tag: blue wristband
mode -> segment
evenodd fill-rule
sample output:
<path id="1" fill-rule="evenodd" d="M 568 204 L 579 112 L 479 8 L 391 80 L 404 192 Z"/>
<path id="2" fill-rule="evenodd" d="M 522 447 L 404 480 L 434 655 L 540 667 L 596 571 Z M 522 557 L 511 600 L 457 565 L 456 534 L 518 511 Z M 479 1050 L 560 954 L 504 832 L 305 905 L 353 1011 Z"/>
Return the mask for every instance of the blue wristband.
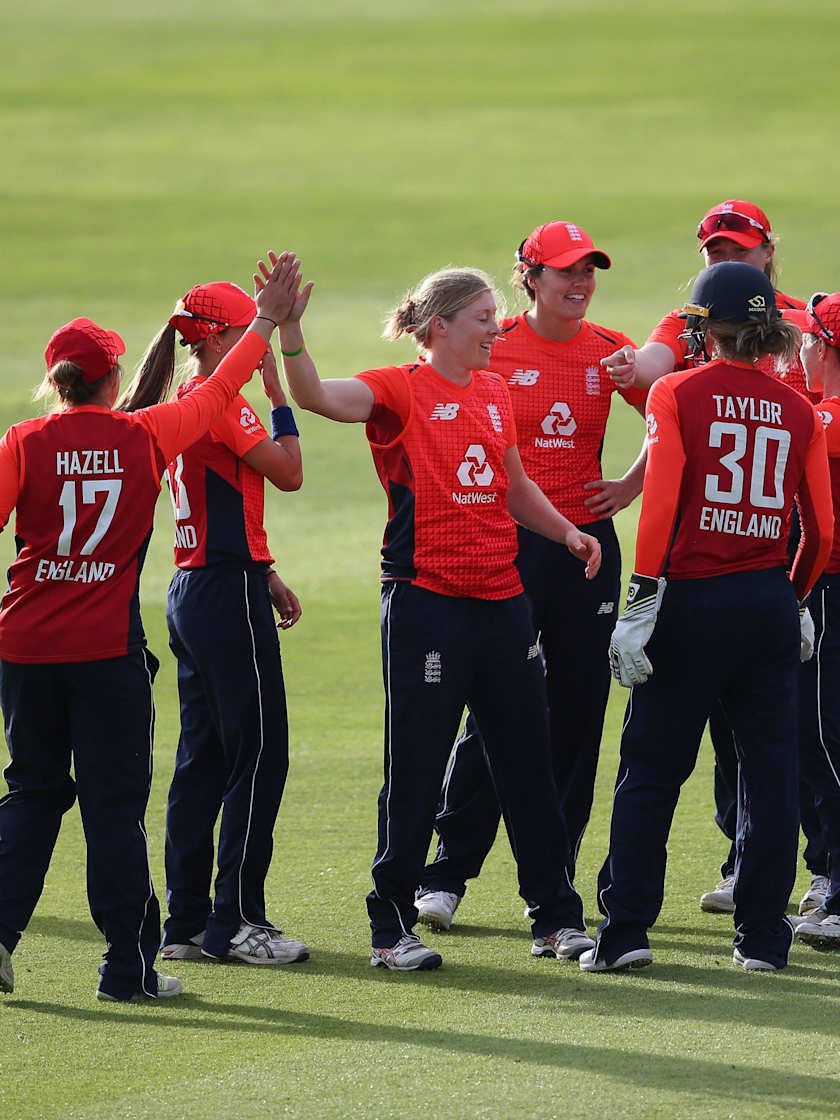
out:
<path id="1" fill-rule="evenodd" d="M 295 422 L 291 407 L 287 405 L 278 407 L 271 409 L 271 424 L 272 438 L 275 439 L 288 435 L 299 436 L 299 432 Z"/>

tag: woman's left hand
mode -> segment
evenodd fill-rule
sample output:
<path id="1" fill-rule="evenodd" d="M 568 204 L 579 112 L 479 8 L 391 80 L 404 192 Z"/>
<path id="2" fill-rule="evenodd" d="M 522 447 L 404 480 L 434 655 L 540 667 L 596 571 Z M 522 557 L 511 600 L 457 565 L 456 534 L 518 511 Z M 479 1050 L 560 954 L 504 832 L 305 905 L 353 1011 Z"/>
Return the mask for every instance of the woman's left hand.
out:
<path id="1" fill-rule="evenodd" d="M 276 571 L 270 571 L 269 576 L 269 592 L 273 606 L 278 615 L 280 620 L 277 625 L 278 629 L 286 630 L 293 626 L 301 617 L 302 611 L 300 603 L 297 597 L 291 589 L 285 585 Z"/>
<path id="2" fill-rule="evenodd" d="M 601 564 L 601 546 L 599 541 L 594 537 L 575 528 L 568 536 L 565 543 L 570 552 L 577 558 L 586 564 L 585 574 L 587 579 L 592 579 L 597 573 Z"/>
<path id="3" fill-rule="evenodd" d="M 266 350 L 260 363 L 259 368 L 265 393 L 273 408 L 285 406 L 287 401 L 280 379 L 275 357 L 270 346 Z"/>
<path id="4" fill-rule="evenodd" d="M 596 492 L 584 500 L 584 504 L 595 518 L 602 519 L 611 517 L 632 502 L 639 492 L 635 484 L 624 479 L 613 480 L 597 479 L 583 484 L 583 490 Z"/>

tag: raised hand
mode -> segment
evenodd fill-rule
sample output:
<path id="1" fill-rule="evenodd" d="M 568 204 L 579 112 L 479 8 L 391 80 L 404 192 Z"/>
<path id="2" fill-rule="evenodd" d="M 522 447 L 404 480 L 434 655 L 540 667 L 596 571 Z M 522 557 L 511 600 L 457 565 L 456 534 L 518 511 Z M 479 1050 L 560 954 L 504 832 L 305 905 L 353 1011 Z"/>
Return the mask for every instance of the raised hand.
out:
<path id="1" fill-rule="evenodd" d="M 287 314 L 276 322 L 289 323 L 299 322 L 307 306 L 314 282 L 307 282 L 301 291 L 300 261 L 293 252 L 281 256 L 289 256 L 294 260 L 296 269 L 296 282 L 293 298 Z M 281 259 L 271 250 L 268 255 L 271 267 L 261 260 L 258 263 L 258 272 L 254 274 L 255 293 L 259 296 Z"/>

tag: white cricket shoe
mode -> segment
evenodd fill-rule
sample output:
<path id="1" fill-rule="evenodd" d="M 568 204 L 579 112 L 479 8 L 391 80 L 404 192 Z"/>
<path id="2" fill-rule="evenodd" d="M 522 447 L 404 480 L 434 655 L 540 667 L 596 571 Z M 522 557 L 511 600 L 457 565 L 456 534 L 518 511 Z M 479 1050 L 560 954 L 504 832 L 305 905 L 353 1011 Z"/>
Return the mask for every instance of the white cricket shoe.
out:
<path id="1" fill-rule="evenodd" d="M 823 909 L 831 881 L 828 876 L 814 874 L 811 878 L 810 887 L 799 903 L 799 915 L 810 915 L 813 911 Z"/>
<path id="2" fill-rule="evenodd" d="M 309 959 L 309 952 L 305 944 L 296 940 L 283 937 L 280 930 L 243 924 L 232 939 L 227 959 L 234 959 L 257 965 L 282 965 L 303 961 Z"/>
<path id="3" fill-rule="evenodd" d="M 582 954 L 579 959 L 579 967 L 582 971 L 596 972 L 635 970 L 650 966 L 653 961 L 652 951 L 648 948 L 641 948 L 628 951 L 612 960 L 596 957 L 596 950 L 594 946 Z"/>
<path id="4" fill-rule="evenodd" d="M 766 961 L 756 958 L 746 957 L 736 948 L 733 952 L 733 965 L 740 967 L 747 971 L 778 971 L 780 967 Z"/>
<path id="5" fill-rule="evenodd" d="M 165 976 L 157 973 L 157 998 L 168 998 L 182 994 L 183 986 L 180 980 L 174 977 Z M 136 992 L 128 998 L 123 1000 L 108 993 L 98 988 L 95 994 L 98 1000 L 106 1002 L 122 1002 L 143 1003 L 151 1001 L 155 998 L 141 991 Z"/>
<path id="6" fill-rule="evenodd" d="M 795 932 L 799 940 L 818 948 L 840 948 L 840 915 L 827 913 L 819 909 L 806 916 L 805 920 L 799 923 Z"/>
<path id="7" fill-rule="evenodd" d="M 442 960 L 440 954 L 430 949 L 414 934 L 404 935 L 393 947 L 380 948 L 372 947 L 370 962 L 372 966 L 383 966 L 393 970 L 432 970 L 441 966 Z"/>
<path id="8" fill-rule="evenodd" d="M 167 960 L 199 960 L 204 958 L 201 949 L 205 935 L 203 931 L 189 939 L 187 943 L 172 943 L 162 946 L 160 953 L 161 958 Z"/>
<path id="9" fill-rule="evenodd" d="M 703 894 L 700 899 L 700 908 L 706 912 L 721 913 L 733 913 L 735 908 L 733 890 L 734 892 L 735 879 L 734 875 L 723 878 L 714 890 Z"/>
<path id="10" fill-rule="evenodd" d="M 14 989 L 14 973 L 10 953 L 2 943 L 0 943 L 0 992 L 12 993 Z"/>
<path id="11" fill-rule="evenodd" d="M 595 948 L 595 942 L 585 931 L 573 928 L 561 928 L 542 937 L 535 938 L 531 948 L 531 954 L 536 957 L 548 956 L 557 959 L 577 960 L 584 952 Z"/>
<path id="12" fill-rule="evenodd" d="M 418 912 L 418 920 L 433 929 L 446 931 L 451 928 L 453 916 L 461 901 L 461 896 L 450 892 L 442 891 L 438 892 L 429 892 L 421 895 L 414 901 Z"/>

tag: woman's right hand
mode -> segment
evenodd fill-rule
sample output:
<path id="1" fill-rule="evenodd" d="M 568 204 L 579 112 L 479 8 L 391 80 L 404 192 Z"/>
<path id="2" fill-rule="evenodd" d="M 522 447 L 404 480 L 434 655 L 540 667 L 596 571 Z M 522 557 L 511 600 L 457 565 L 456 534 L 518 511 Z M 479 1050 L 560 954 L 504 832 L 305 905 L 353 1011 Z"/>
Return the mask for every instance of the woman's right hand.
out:
<path id="1" fill-rule="evenodd" d="M 636 351 L 631 345 L 626 345 L 617 351 L 601 359 L 600 363 L 619 389 L 629 388 L 634 385 L 636 372 Z"/>
<path id="2" fill-rule="evenodd" d="M 300 261 L 293 252 L 285 253 L 279 257 L 271 250 L 268 255 L 271 268 L 261 260 L 258 263 L 258 272 L 253 275 L 257 306 L 261 306 L 260 300 L 268 285 L 278 268 L 283 265 L 283 257 L 290 257 L 294 267 L 294 289 L 289 289 L 291 297 L 289 304 L 281 317 L 271 316 L 278 325 L 298 322 L 306 309 L 314 283 L 310 281 L 301 289 Z"/>
<path id="3" fill-rule="evenodd" d="M 258 262 L 262 274 L 255 291 L 255 299 L 259 316 L 269 319 L 278 325 L 287 321 L 298 298 L 301 280 L 300 262 L 293 252 L 283 252 L 279 256 L 272 251 L 269 255 L 271 269 L 262 262 Z"/>

